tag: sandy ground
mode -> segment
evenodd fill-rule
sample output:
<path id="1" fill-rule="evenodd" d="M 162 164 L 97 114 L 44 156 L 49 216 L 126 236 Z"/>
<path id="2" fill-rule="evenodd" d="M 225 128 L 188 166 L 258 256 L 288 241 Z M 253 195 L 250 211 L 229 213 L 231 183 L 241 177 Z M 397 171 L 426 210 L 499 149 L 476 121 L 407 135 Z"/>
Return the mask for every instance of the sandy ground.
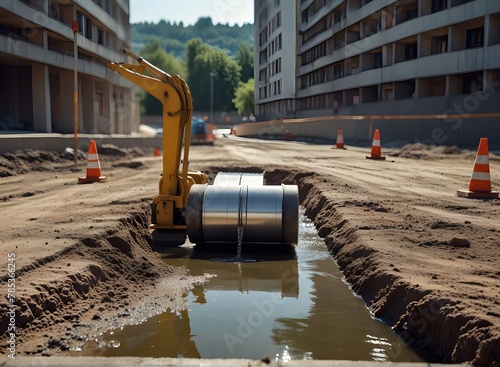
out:
<path id="1" fill-rule="evenodd" d="M 256 141 L 232 138 L 219 140 L 214 147 L 194 146 L 190 157 L 191 168 L 208 172 L 265 170 L 267 183 L 297 183 L 300 188 L 300 199 L 355 292 L 362 297 L 375 316 L 386 321 L 409 343 L 416 343 L 441 362 L 472 362 L 478 365 L 499 365 L 500 356 L 500 201 L 458 198 L 455 190 L 467 188 L 476 152 L 462 152 L 458 149 L 415 145 L 384 151 L 387 161 L 366 160 L 368 149 L 350 147 L 346 150 L 333 149 L 329 146 L 290 142 Z M 0 279 L 7 289 L 10 263 L 15 265 L 16 337 L 18 355 L 63 355 L 101 330 L 137 321 L 166 309 L 182 307 L 181 294 L 206 278 L 189 276 L 184 269 L 167 267 L 151 248 L 151 237 L 148 229 L 150 200 L 156 195 L 162 161 L 149 152 L 131 151 L 118 154 L 114 149 L 100 149 L 101 164 L 108 183 L 77 186 L 77 178 L 85 171 L 73 172 L 71 161 L 56 153 L 34 152 L 0 157 L 0 262 L 3 268 Z M 0 299 L 0 329 L 3 355 L 8 353 L 11 306 L 6 296 Z M 500 158 L 491 154 L 490 166 L 493 187 L 500 189 Z"/>

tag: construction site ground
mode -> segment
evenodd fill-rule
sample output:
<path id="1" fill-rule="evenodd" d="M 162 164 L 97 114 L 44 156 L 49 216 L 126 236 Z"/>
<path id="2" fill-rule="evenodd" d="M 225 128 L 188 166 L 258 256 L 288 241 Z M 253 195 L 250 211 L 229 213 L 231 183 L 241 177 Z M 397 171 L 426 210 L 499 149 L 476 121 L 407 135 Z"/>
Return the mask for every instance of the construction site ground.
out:
<path id="1" fill-rule="evenodd" d="M 477 365 L 498 365 L 500 360 L 500 201 L 457 198 L 457 189 L 467 189 L 476 152 L 450 147 L 429 147 L 418 143 L 381 151 L 388 159 L 380 161 L 366 159 L 370 148 L 332 149 L 332 146 L 280 141 L 258 141 L 233 137 L 218 140 L 214 146 L 196 146 L 191 149 L 190 170 L 203 170 L 212 177 L 218 171 L 264 171 L 267 183 L 295 183 L 299 185 L 301 203 L 309 217 L 314 218 L 319 233 L 355 293 L 362 297 L 375 316 L 390 324 L 407 343 L 421 346 L 439 362 L 456 363 L 471 362 Z M 85 175 L 85 161 L 80 158 L 80 167 L 75 172 L 72 160 L 57 152 L 26 151 L 7 154 L 0 158 L 0 279 L 4 293 L 0 299 L 1 354 L 5 357 L 11 354 L 9 341 L 14 335 L 16 356 L 76 356 L 83 341 L 102 331 L 135 322 L 165 310 L 185 307 L 182 294 L 211 275 L 193 277 L 182 268 L 168 267 L 161 259 L 161 254 L 151 250 L 150 203 L 157 192 L 162 163 L 150 150 L 98 146 L 101 165 L 108 182 L 78 186 L 77 178 Z M 490 166 L 493 188 L 500 189 L 500 157 L 490 153 Z M 15 297 L 15 306 L 9 303 L 8 288 Z M 10 312 L 15 308 L 15 329 Z M 14 269 L 16 282 L 10 281 Z"/>

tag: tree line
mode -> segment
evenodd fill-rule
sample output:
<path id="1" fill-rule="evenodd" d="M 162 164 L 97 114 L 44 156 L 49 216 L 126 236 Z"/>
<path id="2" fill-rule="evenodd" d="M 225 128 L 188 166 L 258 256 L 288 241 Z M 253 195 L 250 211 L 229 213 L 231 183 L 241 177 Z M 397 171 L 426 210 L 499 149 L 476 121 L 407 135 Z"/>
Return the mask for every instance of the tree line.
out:
<path id="1" fill-rule="evenodd" d="M 143 22 L 131 24 L 132 47 L 135 51 L 139 51 L 153 37 L 158 37 L 162 48 L 168 53 L 180 59 L 185 59 L 185 54 L 186 44 L 192 39 L 199 38 L 212 47 L 226 51 L 230 57 L 234 57 L 239 49 L 241 44 L 246 43 L 253 45 L 254 39 L 253 29 L 253 24 L 245 24 L 241 26 L 236 25 L 232 26 L 221 24 L 214 25 L 210 17 L 200 17 L 195 24 L 186 26 L 181 22 L 177 24 L 162 20 L 157 23 L 149 22 Z"/>
<path id="2" fill-rule="evenodd" d="M 253 113 L 253 29 L 251 32 L 251 43 L 246 34 L 252 25 L 237 26 L 219 25 L 214 26 L 210 18 L 200 18 L 194 26 L 185 27 L 181 24 L 177 25 L 162 21 L 156 24 L 150 23 L 132 24 L 132 30 L 134 50 L 153 64 L 172 75 L 179 75 L 186 80 L 192 94 L 194 109 L 198 111 L 210 111 L 212 100 L 211 92 L 213 87 L 213 111 L 236 111 L 243 116 Z M 142 92 L 141 101 L 141 113 L 151 115 L 161 115 L 162 109 L 161 103 L 146 92 Z M 203 37 L 186 38 L 195 34 L 194 30 L 201 33 Z M 238 31 L 244 30 L 243 35 Z"/>

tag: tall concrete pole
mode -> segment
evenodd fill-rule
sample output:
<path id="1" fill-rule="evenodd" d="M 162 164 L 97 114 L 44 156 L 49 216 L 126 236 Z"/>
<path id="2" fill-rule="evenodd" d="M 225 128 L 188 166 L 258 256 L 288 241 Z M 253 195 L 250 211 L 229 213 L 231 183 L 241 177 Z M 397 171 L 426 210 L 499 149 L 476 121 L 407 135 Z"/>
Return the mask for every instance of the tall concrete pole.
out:
<path id="1" fill-rule="evenodd" d="M 77 71 L 78 65 L 78 50 L 77 43 L 78 25 L 77 20 L 73 20 L 74 44 L 74 154 L 75 168 L 79 167 L 78 166 L 78 75 Z"/>

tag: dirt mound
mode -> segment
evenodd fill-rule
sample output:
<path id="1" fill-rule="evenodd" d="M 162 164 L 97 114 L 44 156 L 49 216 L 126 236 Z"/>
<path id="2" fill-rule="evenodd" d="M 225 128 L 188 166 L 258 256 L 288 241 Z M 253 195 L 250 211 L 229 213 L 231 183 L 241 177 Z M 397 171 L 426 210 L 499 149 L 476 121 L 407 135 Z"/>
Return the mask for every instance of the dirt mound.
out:
<path id="1" fill-rule="evenodd" d="M 26 149 L 28 150 L 21 150 L 14 152 L 9 152 L 0 156 L 0 177 L 6 177 L 26 173 L 32 171 L 53 171 L 55 167 L 55 164 L 65 164 L 69 162 L 65 155 L 54 151 L 41 151 Z"/>
<path id="2" fill-rule="evenodd" d="M 143 204 L 137 206 L 132 215 L 119 221 L 119 226 L 104 233 L 83 238 L 63 252 L 41 261 L 18 270 L 16 280 L 20 283 L 29 283 L 29 286 L 19 289 L 16 295 L 16 325 L 19 331 L 19 340 L 25 341 L 23 347 L 29 353 L 48 355 L 80 345 L 82 340 L 87 339 L 100 331 L 136 322 L 146 317 L 162 312 L 168 307 L 174 309 L 182 307 L 182 294 L 188 290 L 194 282 L 204 281 L 203 277 L 187 277 L 185 269 L 169 266 L 162 262 L 160 256 L 151 249 L 152 238 L 148 229 L 149 205 Z M 25 335 L 43 330 L 57 329 L 66 322 L 72 322 L 73 326 L 70 333 L 55 342 L 46 332 L 47 339 L 45 344 L 31 345 Z M 4 301 L 0 301 L 0 334 L 5 336 L 9 323 L 9 311 L 11 306 Z M 170 278 L 168 285 L 163 283 L 162 288 L 166 293 L 153 292 L 160 282 Z M 139 312 L 131 305 L 138 304 L 148 309 L 149 314 L 145 314 L 144 309 Z M 149 298 L 150 294 L 155 294 L 155 300 Z M 64 335 L 59 331 L 51 335 Z M 0 279 L 6 283 L 6 276 Z"/>
<path id="3" fill-rule="evenodd" d="M 410 144 L 407 144 L 397 151 L 391 151 L 388 155 L 395 157 L 418 159 L 439 159 L 445 156 L 453 155 L 458 154 L 463 154 L 463 151 L 459 147 L 455 146 L 437 146 L 429 145 L 421 143 L 414 143 Z"/>
<path id="4" fill-rule="evenodd" d="M 6 153 L 0 156 L 0 177 L 8 177 L 27 173 L 33 171 L 48 171 L 55 172 L 59 170 L 73 169 L 74 159 L 74 150 L 68 147 L 64 152 L 33 150 L 29 149 Z M 113 161 L 144 156 L 152 154 L 152 148 L 140 148 L 136 147 L 130 148 L 120 148 L 111 144 L 104 144 L 98 148 L 99 157 L 106 161 Z M 87 158 L 87 154 L 79 150 L 78 156 L 79 162 L 85 162 Z M 130 163 L 131 168 L 137 168 L 137 163 Z"/>
<path id="5" fill-rule="evenodd" d="M 135 157 L 139 157 L 144 156 L 150 154 L 152 155 L 153 149 L 151 148 L 142 148 L 138 147 L 126 148 L 122 148 L 112 144 L 103 144 L 98 147 L 98 151 L 99 155 L 107 156 L 107 158 L 123 158 L 128 157 L 130 158 Z"/>

